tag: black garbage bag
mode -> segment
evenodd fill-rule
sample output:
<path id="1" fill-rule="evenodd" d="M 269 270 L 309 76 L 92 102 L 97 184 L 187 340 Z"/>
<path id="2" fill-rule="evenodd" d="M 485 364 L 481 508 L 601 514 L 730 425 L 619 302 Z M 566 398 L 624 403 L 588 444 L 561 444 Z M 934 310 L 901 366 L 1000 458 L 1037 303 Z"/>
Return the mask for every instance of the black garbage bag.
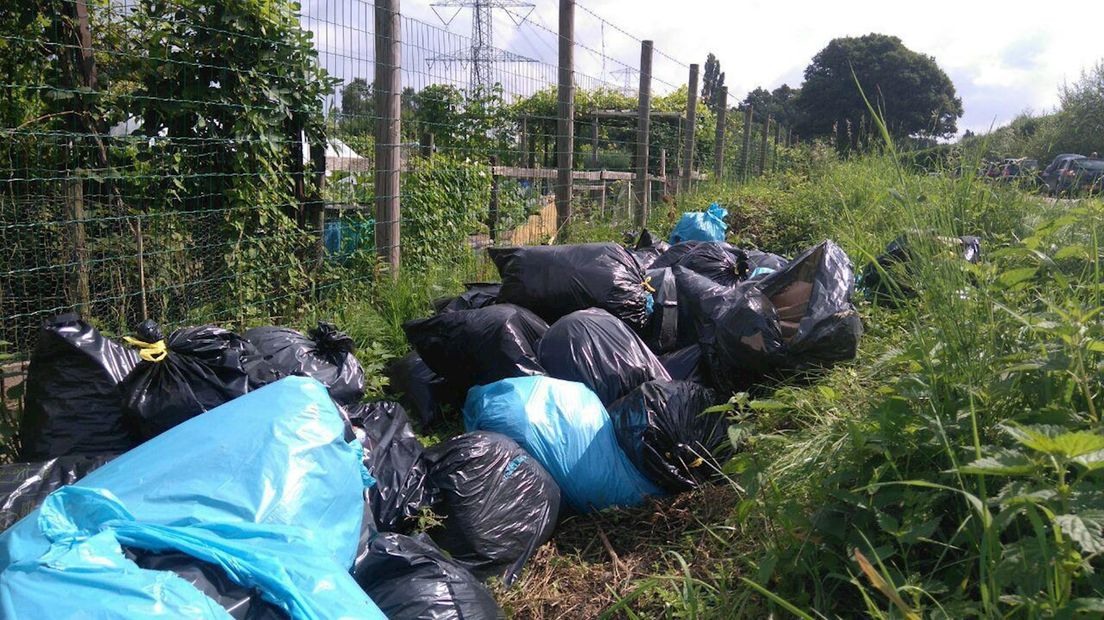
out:
<path id="1" fill-rule="evenodd" d="M 591 243 L 587 244 L 553 246 L 534 246 L 487 249 L 502 278 L 500 301 L 519 305 L 530 309 L 550 323 L 572 312 L 593 307 L 604 309 L 635 329 L 643 328 L 647 320 L 647 292 L 644 284 L 645 272 L 633 255 L 616 243 Z"/>
<path id="2" fill-rule="evenodd" d="M 746 250 L 744 253 L 748 265 L 743 270 L 746 275 L 746 279 L 759 279 L 785 268 L 789 261 L 783 257 L 778 255 L 757 250 Z"/>
<path id="3" fill-rule="evenodd" d="M 505 617 L 490 591 L 468 570 L 448 558 L 424 535 L 412 537 L 394 533 L 382 533 L 373 537 L 360 549 L 354 565 L 353 576 L 361 587 L 390 620 L 497 620 Z"/>
<path id="4" fill-rule="evenodd" d="M 39 507 L 49 494 L 61 487 L 75 482 L 97 468 L 112 460 L 117 454 L 104 454 L 96 455 L 81 454 L 63 456 L 40 462 L 7 464 L 0 466 L 0 531 L 5 530 L 19 520 Z"/>
<path id="5" fill-rule="evenodd" d="M 179 577 L 187 581 L 226 610 L 230 616 L 236 620 L 287 620 L 289 615 L 277 606 L 264 600 L 259 589 L 242 586 L 232 581 L 221 567 L 193 557 L 181 552 L 157 552 L 124 546 L 124 555 L 143 569 L 175 573 Z"/>
<path id="6" fill-rule="evenodd" d="M 714 384 L 723 389 L 736 391 L 767 374 L 790 373 L 854 358 L 862 331 L 861 321 L 851 301 L 854 279 L 850 261 L 842 249 L 830 241 L 825 241 L 802 254 L 781 271 L 741 286 L 731 301 L 711 310 L 719 318 L 709 323 L 708 333 L 701 338 L 708 368 Z"/>
<path id="7" fill-rule="evenodd" d="M 57 316 L 45 322 L 39 332 L 37 344 L 31 355 L 25 383 L 25 406 L 20 426 L 21 448 L 20 457 L 24 460 L 39 460 L 67 455 L 125 451 L 137 444 L 137 438 L 132 435 L 124 420 L 122 399 L 119 384 L 138 363 L 138 354 L 103 336 L 74 312 Z"/>
<path id="8" fill-rule="evenodd" d="M 913 233 L 909 235 L 902 235 L 890 243 L 883 254 L 864 268 L 859 284 L 870 299 L 882 305 L 895 306 L 902 300 L 915 297 L 916 270 L 914 264 L 917 252 L 913 249 L 917 238 L 921 233 Z M 974 236 L 952 237 L 941 237 L 927 233 L 923 241 L 954 252 L 967 262 L 976 264 L 980 259 L 980 240 Z"/>
<path id="9" fill-rule="evenodd" d="M 465 389 L 475 385 L 488 384 L 506 378 L 545 374 L 535 354 L 536 344 L 548 328 L 547 324 L 535 314 L 517 305 L 501 303 L 478 309 L 451 312 L 405 323 L 403 327 L 409 341 L 430 368 L 448 381 Z"/>
<path id="10" fill-rule="evenodd" d="M 622 322 L 606 311 L 595 308 L 575 312 L 563 317 L 551 326 L 541 340 L 538 351 L 541 364 L 553 378 L 586 384 L 606 406 L 648 380 L 670 378 L 660 362 L 635 333 Z"/>
<path id="11" fill-rule="evenodd" d="M 462 409 L 467 390 L 462 386 L 457 386 L 449 382 L 431 370 L 416 352 L 411 352 L 406 355 L 393 361 L 384 372 L 389 379 L 386 389 L 387 393 L 397 398 L 407 411 L 412 413 L 420 428 L 424 430 L 431 427 L 449 411 L 458 412 Z"/>
<path id="12" fill-rule="evenodd" d="M 672 493 L 689 490 L 716 478 L 721 462 L 728 453 L 727 416 L 722 412 L 705 413 L 706 409 L 722 403 L 724 399 L 711 389 L 689 381 L 650 381 L 609 406 L 609 411 L 621 448 L 637 468 L 655 484 Z"/>
<path id="13" fill-rule="evenodd" d="M 481 577 L 500 576 L 508 586 L 514 582 L 526 562 L 551 535 L 558 519 L 560 504 L 560 489 L 545 469 L 512 439 L 497 433 L 479 431 L 461 435 L 427 449 L 426 454 L 429 470 L 427 485 L 433 489 L 435 513 L 444 516 L 443 525 L 429 531 L 430 537 L 454 559 Z"/>
<path id="14" fill-rule="evenodd" d="M 142 439 L 147 439 L 248 392 L 250 388 L 249 377 L 243 365 L 243 359 L 257 354 L 250 343 L 232 332 L 210 325 L 175 330 L 165 341 L 159 326 L 150 319 L 138 326 L 136 337 L 127 341 L 138 344 L 143 358 L 122 384 L 125 412 Z"/>
<path id="15" fill-rule="evenodd" d="M 332 398 L 340 404 L 352 404 L 360 401 L 364 397 L 365 383 L 364 371 L 353 353 L 355 346 L 353 338 L 338 330 L 333 323 L 320 321 L 307 335 L 289 328 L 271 326 L 254 328 L 245 332 L 243 338 L 256 348 L 256 354 L 249 357 L 243 362 L 255 385 L 264 385 L 287 376 L 305 376 L 315 378 L 326 386 Z"/>
<path id="16" fill-rule="evenodd" d="M 501 283 L 466 283 L 466 291 L 455 297 L 449 297 L 433 301 L 436 314 L 480 308 L 497 303 Z"/>
<path id="17" fill-rule="evenodd" d="M 642 268 L 649 269 L 651 264 L 661 256 L 670 247 L 668 243 L 656 237 L 647 229 L 643 229 L 637 239 L 632 253 L 637 259 Z"/>
<path id="18" fill-rule="evenodd" d="M 641 338 L 652 351 L 658 354 L 671 350 L 677 346 L 678 338 L 678 298 L 677 285 L 673 271 L 668 268 L 647 271 L 646 279 L 651 289 L 653 300 L 652 311 L 647 324 L 640 332 Z"/>
<path id="19" fill-rule="evenodd" d="M 709 378 L 701 366 L 701 347 L 697 343 L 665 354 L 659 357 L 661 363 L 674 381 L 692 381 L 703 384 L 708 384 Z"/>
<path id="20" fill-rule="evenodd" d="M 377 483 L 368 489 L 367 507 L 378 531 L 408 531 L 423 508 L 430 504 L 430 495 L 426 488 L 427 465 L 422 444 L 415 435 L 405 412 L 399 403 L 388 401 L 378 401 L 348 406 L 343 408 L 364 451 L 364 465 Z"/>
<path id="21" fill-rule="evenodd" d="M 649 266 L 650 269 L 659 269 L 672 267 L 676 265 L 688 254 L 703 242 L 695 241 L 684 241 L 670 245 L 666 251 Z"/>
<path id="22" fill-rule="evenodd" d="M 680 259 L 677 265 L 706 277 L 718 284 L 733 287 L 746 278 L 748 265 L 746 253 L 725 244 L 713 242 L 703 242 L 698 244 Z"/>
<path id="23" fill-rule="evenodd" d="M 678 318 L 677 323 L 678 335 L 677 346 L 681 348 L 698 343 L 703 332 L 707 332 L 712 324 L 720 315 L 721 309 L 731 303 L 731 298 L 736 292 L 736 287 L 718 283 L 705 276 L 681 266 L 671 268 L 676 280 Z"/>

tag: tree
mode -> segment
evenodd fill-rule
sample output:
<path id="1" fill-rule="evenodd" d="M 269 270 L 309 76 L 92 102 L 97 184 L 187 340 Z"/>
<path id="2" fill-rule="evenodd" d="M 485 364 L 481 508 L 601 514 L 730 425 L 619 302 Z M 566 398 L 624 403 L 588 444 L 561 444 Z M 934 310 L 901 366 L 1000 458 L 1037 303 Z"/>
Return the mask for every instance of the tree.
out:
<path id="1" fill-rule="evenodd" d="M 760 86 L 749 92 L 738 108 L 742 110 L 751 105 L 756 114 L 768 114 L 777 122 L 783 126 L 790 127 L 796 123 L 799 115 L 796 106 L 796 96 L 800 91 L 784 84 L 770 92 Z"/>
<path id="2" fill-rule="evenodd" d="M 1060 92 L 1061 109 L 1058 115 L 1058 130 L 1054 138 L 1055 145 L 1061 145 L 1062 152 L 1089 154 L 1104 150 L 1102 140 L 1104 133 L 1104 62 L 1098 62 L 1096 65 L 1082 72 L 1080 79 L 1072 85 L 1064 86 Z"/>
<path id="3" fill-rule="evenodd" d="M 805 80 L 796 101 L 801 117 L 798 130 L 804 136 L 831 136 L 837 128 L 841 134 L 848 128 L 869 127 L 871 119 L 862 92 L 885 120 L 890 133 L 896 138 L 918 137 L 923 138 L 948 137 L 957 132 L 956 121 L 963 113 L 961 99 L 956 96 L 954 85 L 932 57 L 906 49 L 899 38 L 880 34 L 834 39 L 814 57 L 804 74 Z"/>
<path id="4" fill-rule="evenodd" d="M 372 133 L 372 117 L 374 110 L 373 93 L 372 86 L 363 78 L 358 77 L 350 81 L 341 91 L 341 127 L 344 132 L 352 134 Z"/>
<path id="5" fill-rule="evenodd" d="M 725 85 L 725 74 L 720 71 L 720 63 L 713 53 L 709 53 L 705 64 L 701 97 L 709 109 L 716 112 L 720 103 L 721 94 Z"/>

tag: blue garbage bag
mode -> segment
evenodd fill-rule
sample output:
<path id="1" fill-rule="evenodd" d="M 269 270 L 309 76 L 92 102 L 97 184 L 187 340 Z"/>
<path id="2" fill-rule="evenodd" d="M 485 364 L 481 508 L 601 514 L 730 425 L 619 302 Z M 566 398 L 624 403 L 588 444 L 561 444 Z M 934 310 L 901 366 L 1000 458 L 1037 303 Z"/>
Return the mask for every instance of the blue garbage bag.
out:
<path id="1" fill-rule="evenodd" d="M 178 551 L 220 567 L 234 583 L 261 591 L 261 596 L 296 620 L 342 618 L 385 618 L 349 574 L 356 552 L 364 506 L 363 490 L 372 481 L 362 464 L 362 450 L 355 438 L 346 439 L 346 424 L 321 383 L 311 378 L 290 376 L 191 419 L 123 455 L 80 480 L 51 494 L 41 507 L 0 535 L 0 617 L 11 619 L 94 617 L 99 619 L 230 618 L 227 612 L 189 583 L 170 572 L 141 569 L 123 554 L 122 546 L 151 551 Z"/>
<path id="2" fill-rule="evenodd" d="M 598 397 L 583 384 L 546 377 L 518 377 L 470 389 L 464 409 L 465 426 L 469 432 L 480 430 L 501 433 L 513 439 L 542 464 L 560 486 L 565 498 L 577 511 L 586 512 L 613 506 L 628 506 L 641 504 L 646 496 L 659 496 L 663 493 L 636 469 L 619 446 L 612 422 Z"/>
<path id="3" fill-rule="evenodd" d="M 358 216 L 325 221 L 323 233 L 323 241 L 327 256 L 329 260 L 341 263 L 358 251 L 365 250 L 371 250 L 374 246 L 374 235 L 375 219 Z"/>
<path id="4" fill-rule="evenodd" d="M 712 203 L 706 212 L 692 212 L 684 213 L 672 232 L 669 241 L 672 244 L 688 241 L 724 242 L 727 228 L 724 218 L 728 215 L 728 211 L 716 203 Z"/>

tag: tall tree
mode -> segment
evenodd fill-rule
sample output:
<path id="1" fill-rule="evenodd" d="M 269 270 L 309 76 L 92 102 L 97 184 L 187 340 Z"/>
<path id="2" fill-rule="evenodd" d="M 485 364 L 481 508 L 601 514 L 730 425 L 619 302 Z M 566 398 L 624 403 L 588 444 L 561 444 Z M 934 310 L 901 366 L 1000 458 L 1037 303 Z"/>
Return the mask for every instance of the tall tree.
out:
<path id="1" fill-rule="evenodd" d="M 713 53 L 709 53 L 705 64 L 701 97 L 709 109 L 716 112 L 720 103 L 720 98 L 724 85 L 725 75 L 720 69 L 720 63 Z"/>
<path id="2" fill-rule="evenodd" d="M 749 92 L 739 106 L 741 110 L 750 104 L 757 114 L 767 114 L 780 124 L 786 127 L 790 127 L 797 122 L 799 114 L 796 105 L 796 98 L 799 90 L 784 84 L 771 91 L 759 87 Z"/>
<path id="3" fill-rule="evenodd" d="M 364 78 L 358 77 L 351 80 L 341 91 L 341 124 L 343 129 L 349 132 L 371 132 L 372 125 L 371 118 L 374 112 L 373 94 L 372 87 Z"/>
<path id="4" fill-rule="evenodd" d="M 953 83 L 931 57 L 907 49 L 897 37 L 880 34 L 834 39 L 814 57 L 804 74 L 805 80 L 795 103 L 802 116 L 798 130 L 805 136 L 827 136 L 847 128 L 870 127 L 870 115 L 862 96 L 862 92 L 884 118 L 890 132 L 895 138 L 915 137 L 924 138 L 947 137 L 957 133 L 956 121 L 963 113 L 961 98 L 957 97 Z"/>

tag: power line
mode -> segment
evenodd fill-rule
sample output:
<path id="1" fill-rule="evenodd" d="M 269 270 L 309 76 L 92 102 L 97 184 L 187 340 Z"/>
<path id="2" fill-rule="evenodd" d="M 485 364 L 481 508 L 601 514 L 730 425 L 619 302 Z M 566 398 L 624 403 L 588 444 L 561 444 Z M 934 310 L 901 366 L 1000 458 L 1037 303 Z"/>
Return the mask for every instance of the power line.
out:
<path id="1" fill-rule="evenodd" d="M 441 0 L 430 4 L 431 8 L 446 26 L 452 22 L 462 9 L 469 8 L 473 10 L 471 46 L 467 51 L 436 55 L 430 58 L 428 62 L 457 62 L 471 65 L 470 86 L 473 90 L 478 87 L 490 87 L 495 84 L 493 66 L 497 63 L 537 62 L 536 60 L 522 55 L 494 48 L 493 41 L 493 10 L 498 9 L 506 11 L 519 27 L 536 6 L 523 0 Z M 529 9 L 519 22 L 508 9 Z M 456 8 L 455 12 L 448 20 L 437 10 L 441 8 Z"/>

